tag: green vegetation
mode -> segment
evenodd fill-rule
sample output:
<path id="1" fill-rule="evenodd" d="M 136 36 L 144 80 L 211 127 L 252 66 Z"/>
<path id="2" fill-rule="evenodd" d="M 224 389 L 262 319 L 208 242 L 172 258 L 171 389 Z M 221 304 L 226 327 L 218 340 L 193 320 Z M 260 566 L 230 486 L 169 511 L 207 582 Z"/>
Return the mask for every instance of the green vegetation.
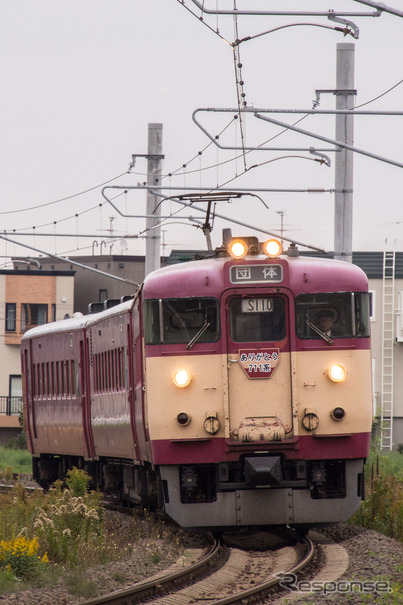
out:
<path id="1" fill-rule="evenodd" d="M 366 500 L 362 503 L 360 508 L 350 521 L 355 524 L 377 531 L 395 539 L 403 542 L 403 456 L 399 451 L 393 452 L 381 453 L 377 442 L 372 443 L 370 455 L 367 461 L 365 472 Z"/>
<path id="2" fill-rule="evenodd" d="M 14 571 L 17 577 L 28 577 L 29 561 L 34 559 L 46 563 L 50 560 L 54 562 L 76 565 L 86 560 L 88 553 L 95 549 L 102 560 L 105 547 L 104 538 L 101 499 L 102 495 L 98 492 L 82 493 L 83 483 L 87 488 L 90 478 L 84 471 L 74 469 L 68 472 L 67 489 L 62 489 L 62 482 L 57 481 L 47 494 L 39 490 L 32 493 L 18 483 L 10 492 L 0 495 L 0 567 Z M 19 567 L 21 558 L 25 560 L 24 567 Z"/>
<path id="3" fill-rule="evenodd" d="M 125 522 L 125 532 L 117 531 L 110 516 L 106 515 L 102 505 L 102 493 L 88 490 L 90 478 L 84 471 L 73 468 L 68 474 L 64 485 L 58 480 L 47 493 L 38 490 L 30 491 L 19 483 L 7 493 L 0 493 L 0 593 L 16 592 L 32 588 L 54 585 L 62 578 L 69 593 L 89 598 L 98 595 L 98 589 L 95 583 L 88 581 L 86 570 L 93 565 L 119 560 L 137 552 L 141 553 L 141 564 L 156 564 L 165 556 L 166 546 L 161 540 L 168 538 L 172 545 L 172 552 L 178 553 L 181 549 L 181 533 L 176 530 L 172 539 L 171 530 L 163 522 L 147 515 L 134 515 Z"/>
<path id="4" fill-rule="evenodd" d="M 14 449 L 7 447 L 0 447 L 0 478 L 8 479 L 12 478 L 12 473 L 32 474 L 32 463 L 31 454 L 25 449 Z"/>

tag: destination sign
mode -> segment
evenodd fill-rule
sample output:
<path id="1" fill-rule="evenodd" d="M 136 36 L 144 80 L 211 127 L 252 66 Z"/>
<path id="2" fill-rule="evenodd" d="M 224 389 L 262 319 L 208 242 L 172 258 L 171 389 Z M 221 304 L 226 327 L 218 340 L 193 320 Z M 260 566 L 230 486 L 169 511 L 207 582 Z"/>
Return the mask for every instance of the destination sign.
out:
<path id="1" fill-rule="evenodd" d="M 249 283 L 253 284 L 260 283 L 280 283 L 283 279 L 283 275 L 282 266 L 274 264 L 266 265 L 257 264 L 255 265 L 233 265 L 230 269 L 230 281 L 234 284 Z"/>
<path id="2" fill-rule="evenodd" d="M 246 299 L 242 299 L 242 313 L 251 313 L 272 312 L 273 310 L 273 299 L 269 298 L 250 298 Z"/>

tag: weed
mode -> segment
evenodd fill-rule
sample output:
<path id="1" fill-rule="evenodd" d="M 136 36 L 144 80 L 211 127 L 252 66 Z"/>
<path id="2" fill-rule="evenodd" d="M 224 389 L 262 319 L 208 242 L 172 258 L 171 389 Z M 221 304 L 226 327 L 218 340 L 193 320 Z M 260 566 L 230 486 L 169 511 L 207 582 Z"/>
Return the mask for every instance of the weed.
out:
<path id="1" fill-rule="evenodd" d="M 0 447 L 0 472 L 9 467 L 12 473 L 24 473 L 28 474 L 32 473 L 32 459 L 31 455 L 27 450 L 4 447 Z"/>
<path id="2" fill-rule="evenodd" d="M 151 560 L 153 564 L 158 564 L 160 562 L 161 558 L 160 553 L 156 552 L 152 552 L 154 553 L 151 553 Z"/>
<path id="3" fill-rule="evenodd" d="M 4 540 L 0 541 L 0 566 L 13 573 L 17 578 L 32 577 L 37 573 L 39 566 L 48 563 L 48 558 L 46 552 L 42 557 L 38 556 L 38 551 L 39 545 L 37 537 L 29 539 L 22 535 L 7 541 Z"/>
<path id="4" fill-rule="evenodd" d="M 88 486 L 91 479 L 89 475 L 85 471 L 77 469 L 78 468 L 74 467 L 67 472 L 66 484 L 68 488 L 72 493 L 76 497 L 84 497 L 88 490 Z"/>
<path id="5" fill-rule="evenodd" d="M 82 596 L 88 598 L 92 598 L 98 596 L 98 589 L 96 583 L 89 580 L 86 575 L 86 571 L 81 568 L 75 568 L 69 570 L 66 579 L 66 584 L 68 591 L 71 595 L 75 595 Z"/>
<path id="6" fill-rule="evenodd" d="M 371 450 L 366 467 L 366 488 L 367 496 L 360 508 L 350 520 L 351 522 L 369 529 L 372 529 L 403 542 L 403 457 L 397 452 L 392 452 L 385 454 L 381 453 L 378 442 L 374 441 L 371 446 Z"/>
<path id="7" fill-rule="evenodd" d="M 2 568 L 4 569 L 0 569 L 0 593 L 10 591 L 8 590 L 13 590 L 14 587 L 19 580 L 12 571 L 6 568 Z"/>
<path id="8" fill-rule="evenodd" d="M 127 582 L 127 578 L 124 573 L 120 572 L 122 571 L 117 571 L 112 574 L 112 578 L 117 582 L 120 584 L 125 584 L 123 583 Z"/>

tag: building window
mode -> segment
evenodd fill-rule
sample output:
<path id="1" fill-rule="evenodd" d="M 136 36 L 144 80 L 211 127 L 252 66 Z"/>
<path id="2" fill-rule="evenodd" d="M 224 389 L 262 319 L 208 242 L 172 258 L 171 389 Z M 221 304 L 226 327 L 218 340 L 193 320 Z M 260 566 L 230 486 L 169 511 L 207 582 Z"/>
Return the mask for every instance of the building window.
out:
<path id="1" fill-rule="evenodd" d="M 108 293 L 107 289 L 100 289 L 99 292 L 99 302 L 103 303 L 108 297 Z"/>
<path id="2" fill-rule="evenodd" d="M 9 375 L 9 395 L 7 399 L 7 408 L 6 412 L 8 416 L 9 415 L 20 414 L 22 410 L 22 382 L 21 375 Z"/>
<path id="3" fill-rule="evenodd" d="M 6 303 L 6 325 L 5 330 L 8 332 L 12 332 L 16 331 L 16 303 Z"/>
<path id="4" fill-rule="evenodd" d="M 21 303 L 21 332 L 24 332 L 33 327 L 44 324 L 48 322 L 48 305 L 43 304 Z"/>

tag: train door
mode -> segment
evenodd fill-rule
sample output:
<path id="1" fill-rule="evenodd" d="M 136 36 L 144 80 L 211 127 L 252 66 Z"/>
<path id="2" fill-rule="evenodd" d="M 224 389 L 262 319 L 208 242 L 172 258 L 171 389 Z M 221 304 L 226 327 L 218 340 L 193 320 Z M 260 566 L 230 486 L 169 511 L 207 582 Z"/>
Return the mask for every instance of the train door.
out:
<path id="1" fill-rule="evenodd" d="M 228 391 L 229 407 L 229 427 L 231 439 L 241 442 L 277 441 L 293 437 L 293 427 L 291 381 L 291 371 L 288 298 L 283 294 L 262 294 L 261 290 L 252 291 L 234 290 L 226 295 L 225 304 L 227 339 Z"/>
<path id="2" fill-rule="evenodd" d="M 34 451 L 34 438 L 36 438 L 36 428 L 34 411 L 33 406 L 33 399 L 31 373 L 32 369 L 30 365 L 31 361 L 30 348 L 30 340 L 26 345 L 22 344 L 21 361 L 22 375 L 23 405 L 23 412 L 24 430 L 28 437 L 29 450 L 33 455 Z"/>
<path id="3" fill-rule="evenodd" d="M 72 388 L 80 399 L 82 412 L 83 428 L 83 434 L 87 451 L 86 456 L 93 459 L 95 452 L 91 422 L 91 398 L 89 380 L 89 375 L 87 369 L 89 366 L 89 345 L 88 338 L 80 339 L 79 344 L 79 354 L 80 352 L 79 364 L 75 363 L 72 367 L 74 371 L 72 379 L 76 386 Z"/>
<path id="4" fill-rule="evenodd" d="M 142 319 L 141 289 L 134 301 L 131 315 L 132 327 L 132 343 L 133 353 L 132 376 L 132 420 L 133 432 L 136 443 L 136 448 L 137 454 L 141 460 L 150 460 L 151 456 L 148 427 L 146 407 L 144 396 L 145 391 L 144 386 L 143 342 Z"/>

